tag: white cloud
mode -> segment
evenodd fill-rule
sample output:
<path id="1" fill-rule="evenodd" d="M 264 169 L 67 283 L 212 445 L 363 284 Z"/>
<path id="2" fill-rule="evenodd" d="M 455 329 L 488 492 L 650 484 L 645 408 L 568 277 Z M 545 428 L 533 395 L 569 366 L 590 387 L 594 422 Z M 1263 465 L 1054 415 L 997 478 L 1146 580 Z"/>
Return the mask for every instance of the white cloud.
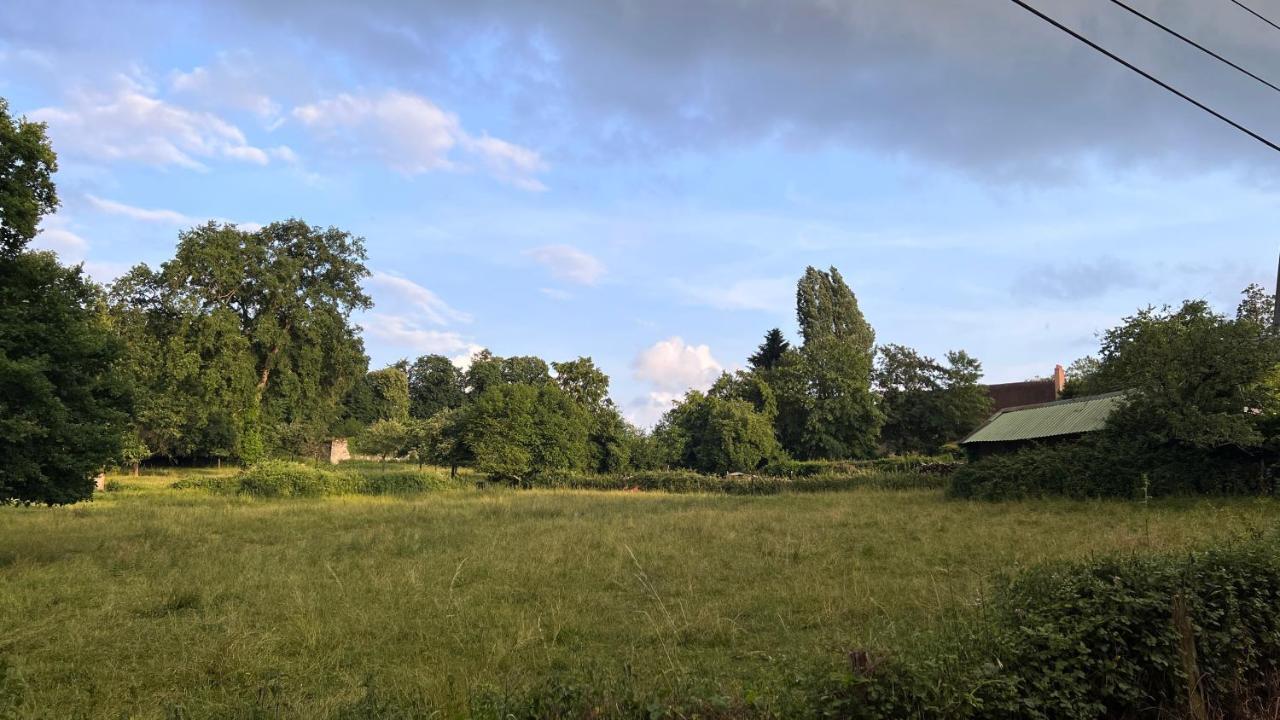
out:
<path id="1" fill-rule="evenodd" d="M 122 262 L 94 260 L 86 258 L 91 244 L 86 239 L 71 229 L 73 224 L 64 214 L 45 217 L 41 223 L 39 233 L 30 245 L 31 249 L 53 251 L 58 255 L 60 261 L 65 264 L 82 264 L 85 271 L 93 280 L 102 283 L 110 282 L 127 272 L 131 265 Z"/>
<path id="2" fill-rule="evenodd" d="M 556 288 L 542 287 L 544 288 L 539 288 L 539 292 L 552 299 L 560 301 L 566 301 L 572 299 L 572 294 L 562 289 Z"/>
<path id="3" fill-rule="evenodd" d="M 479 138 L 469 138 L 466 144 L 495 177 L 530 191 L 542 191 L 548 188 L 536 178 L 536 174 L 547 170 L 547 166 L 538 153 L 529 149 L 486 135 Z"/>
<path id="4" fill-rule="evenodd" d="M 753 310 L 789 312 L 794 306 L 794 296 L 795 280 L 789 277 L 777 278 L 745 278 L 726 284 L 692 286 L 688 285 L 684 286 L 684 292 L 694 302 L 720 309 L 735 310 Z"/>
<path id="5" fill-rule="evenodd" d="M 681 398 L 682 394 L 659 391 L 653 391 L 628 403 L 624 410 L 627 419 L 638 427 L 645 428 L 652 428 Z"/>
<path id="6" fill-rule="evenodd" d="M 50 133 L 59 152 L 78 155 L 104 161 L 130 161 L 159 166 L 178 166 L 198 170 L 206 170 L 205 160 L 230 160 L 259 165 L 268 165 L 271 153 L 249 144 L 243 132 L 236 126 L 211 113 L 190 110 L 151 96 L 144 87 L 132 79 L 120 77 L 114 90 L 104 93 L 77 92 L 72 95 L 67 106 L 37 109 L 29 114 L 30 119 L 49 123 Z M 283 150 L 275 149 L 273 153 L 279 155 Z"/>
<path id="7" fill-rule="evenodd" d="M 724 369 L 720 362 L 714 358 L 708 345 L 688 345 L 678 336 L 657 342 L 639 354 L 634 363 L 635 378 L 654 384 L 659 391 L 681 393 L 689 389 L 705 390 L 711 386 Z"/>
<path id="8" fill-rule="evenodd" d="M 461 367 L 468 365 L 472 356 L 481 351 L 483 347 L 469 340 L 457 332 L 428 329 L 422 328 L 411 319 L 399 315 L 371 313 L 363 324 L 366 334 L 384 342 L 398 350 L 410 351 L 415 354 L 442 354 L 450 357 L 453 362 Z"/>
<path id="9" fill-rule="evenodd" d="M 269 129 L 274 129 L 282 121 L 280 104 L 258 88 L 261 72 L 251 53 L 244 51 L 220 53 L 215 61 L 207 65 L 197 67 L 188 72 L 175 71 L 169 75 L 169 88 L 175 93 L 190 96 L 193 101 L 222 108 L 231 108 L 248 111 L 259 117 Z"/>
<path id="10" fill-rule="evenodd" d="M 108 214 L 123 216 L 136 221 L 167 224 L 178 226 L 192 226 L 201 224 L 209 220 L 217 222 L 234 224 L 241 230 L 254 233 L 262 228 L 262 224 L 254 222 L 243 222 L 217 217 L 213 217 L 203 220 L 174 210 L 141 208 L 116 201 L 98 197 L 90 194 L 85 196 L 88 201 L 95 209 Z"/>
<path id="11" fill-rule="evenodd" d="M 606 272 L 605 265 L 595 257 L 569 245 L 549 245 L 530 250 L 526 254 L 534 260 L 548 268 L 555 277 L 582 285 L 595 285 Z"/>
<path id="12" fill-rule="evenodd" d="M 161 209 L 148 209 L 132 206 L 112 200 L 100 198 L 93 195 L 86 195 L 87 199 L 93 207 L 105 213 L 118 215 L 145 222 L 153 222 L 180 225 L 191 225 L 199 223 L 194 218 L 173 210 Z"/>
<path id="13" fill-rule="evenodd" d="M 474 161 L 494 177 L 527 190 L 544 190 L 545 186 L 535 176 L 548 168 L 537 152 L 488 135 L 473 136 L 465 130 L 457 116 L 444 110 L 424 97 L 400 91 L 388 91 L 375 95 L 342 94 L 293 109 L 292 116 L 305 126 L 320 134 L 345 143 L 354 137 L 359 144 L 369 149 L 391 168 L 408 176 L 443 170 L 465 170 Z M 455 150 L 464 157 L 461 161 L 453 157 Z"/>
<path id="14" fill-rule="evenodd" d="M 428 322 L 435 325 L 447 325 L 453 322 L 471 322 L 471 316 L 452 307 L 432 291 L 406 278 L 381 271 L 374 271 L 368 281 L 373 288 L 385 292 L 394 303 L 406 305 L 422 316 Z"/>
<path id="15" fill-rule="evenodd" d="M 70 229 L 70 223 L 64 218 L 56 215 L 45 218 L 40 225 L 39 232 L 30 245 L 31 249 L 54 251 L 64 263 L 78 263 L 84 260 L 90 244 L 81 236 Z"/>

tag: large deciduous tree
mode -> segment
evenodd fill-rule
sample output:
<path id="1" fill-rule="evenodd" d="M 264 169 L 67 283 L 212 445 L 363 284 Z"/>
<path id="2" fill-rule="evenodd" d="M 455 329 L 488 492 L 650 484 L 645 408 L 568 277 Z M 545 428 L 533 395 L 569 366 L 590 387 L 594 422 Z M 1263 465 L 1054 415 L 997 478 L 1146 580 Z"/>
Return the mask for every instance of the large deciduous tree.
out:
<path id="1" fill-rule="evenodd" d="M 752 472 L 785 455 L 774 434 L 771 418 L 759 412 L 746 400 L 704 395 L 692 390 L 679 404 L 665 415 L 653 433 L 667 463 L 707 473 Z"/>
<path id="2" fill-rule="evenodd" d="M 582 470 L 587 468 L 590 460 L 589 436 L 592 422 L 586 410 L 553 383 L 545 382 L 538 385 L 518 383 L 492 385 L 479 395 L 465 411 L 467 416 L 464 440 L 473 456 L 476 469 L 494 476 L 521 481 L 533 474 L 555 470 Z"/>
<path id="3" fill-rule="evenodd" d="M 1157 446 L 1174 445 L 1203 449 L 1228 448 L 1248 449 L 1261 447 L 1267 440 L 1263 421 L 1280 413 L 1280 398 L 1274 381 L 1280 350 L 1268 327 L 1247 316 L 1230 319 L 1211 310 L 1205 301 L 1186 301 L 1181 307 L 1145 308 L 1104 334 L 1097 370 L 1090 383 L 1095 391 L 1125 391 L 1126 404 L 1110 418 L 1111 427 L 1124 437 Z"/>
<path id="4" fill-rule="evenodd" d="M 427 355 L 418 358 L 409 368 L 408 377 L 410 405 L 410 415 L 415 418 L 426 419 L 434 416 L 441 411 L 461 407 L 465 399 L 465 378 L 461 370 L 447 357 L 440 355 Z"/>
<path id="5" fill-rule="evenodd" d="M 366 275 L 364 241 L 336 228 L 314 227 L 293 219 L 252 231 L 213 222 L 181 233 L 175 257 L 155 272 L 141 265 L 113 287 L 113 313 L 130 343 L 131 366 L 147 368 L 138 375 L 158 389 L 152 413 L 139 415 L 139 434 L 159 453 L 170 447 L 178 455 L 210 455 L 226 451 L 244 460 L 260 455 L 263 447 L 277 444 L 285 428 L 329 428 L 340 417 L 340 401 L 364 372 L 368 362 L 350 313 L 372 305 L 359 284 Z M 170 432 L 165 422 L 175 413 L 186 420 L 182 433 Z M 204 401 L 211 395 L 218 399 L 205 415 L 190 408 L 191 403 Z M 151 442 L 166 433 L 174 435 L 165 442 Z M 159 350 L 165 355 L 158 360 L 145 357 Z"/>
<path id="6" fill-rule="evenodd" d="M 52 175 L 57 171 L 56 156 L 47 137 L 45 124 L 10 118 L 7 100 L 0 98 L 0 257 L 12 258 L 22 251 L 35 236 L 41 218 L 55 210 L 59 203 Z"/>
<path id="7" fill-rule="evenodd" d="M 101 290 L 83 276 L 81 269 L 62 267 L 52 253 L 24 251 L 35 236 L 40 219 L 59 204 L 52 176 L 57 164 L 43 125 L 10 118 L 7 103 L 0 98 L 0 502 L 67 504 L 90 497 L 93 490 L 92 476 L 106 464 L 121 461 L 129 398 L 116 365 L 120 348 L 101 315 Z"/>
<path id="8" fill-rule="evenodd" d="M 963 351 L 948 352 L 946 365 L 907 347 L 891 344 L 879 348 L 874 381 L 885 419 L 882 429 L 882 441 L 892 452 L 937 452 L 944 444 L 961 438 L 976 427 L 990 414 L 991 401 L 979 381 L 981 374 L 981 364 Z"/>

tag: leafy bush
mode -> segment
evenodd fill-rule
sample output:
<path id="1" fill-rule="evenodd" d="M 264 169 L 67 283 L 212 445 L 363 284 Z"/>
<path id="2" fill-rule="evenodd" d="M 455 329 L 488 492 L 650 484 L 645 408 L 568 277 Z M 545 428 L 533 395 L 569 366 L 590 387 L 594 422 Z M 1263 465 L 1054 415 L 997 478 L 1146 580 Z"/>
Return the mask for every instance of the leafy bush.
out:
<path id="1" fill-rule="evenodd" d="M 1073 442 L 1035 446 L 1004 455 L 994 455 L 960 466 L 952 476 L 951 493 L 954 497 L 996 500 L 1062 495 L 1076 498 L 1164 496 L 1169 495 L 1270 493 L 1274 491 L 1274 480 L 1263 475 L 1259 461 L 1239 452 L 1227 450 L 1210 451 L 1183 447 L 1146 448 L 1136 443 L 1100 434 Z"/>
<path id="2" fill-rule="evenodd" d="M 239 493 L 261 497 L 314 497 L 332 493 L 337 479 L 334 474 L 301 463 L 271 460 L 259 463 L 241 472 L 237 477 Z"/>
<path id="3" fill-rule="evenodd" d="M 197 489 L 220 494 L 233 494 L 239 491 L 239 478 L 235 476 L 228 476 L 188 475 L 170 484 L 172 489 Z"/>
<path id="4" fill-rule="evenodd" d="M 1191 697 L 1215 712 L 1240 717 L 1239 704 L 1266 693 L 1280 672 L 1280 535 L 1235 541 L 1194 554 L 1107 558 L 1045 565 L 1000 583 L 989 608 L 973 624 L 922 658 L 853 662 L 851 671 L 817 684 L 812 699 L 818 714 L 829 717 L 868 718 L 932 717 L 949 718 L 1076 718 L 1166 716 L 1185 710 Z"/>
<path id="5" fill-rule="evenodd" d="M 408 494 L 443 489 L 456 484 L 444 470 L 401 468 L 384 471 L 339 471 L 322 469 L 299 463 L 280 461 L 263 461 L 234 476 L 188 476 L 172 484 L 174 489 L 201 489 L 220 494 L 239 494 L 270 498 L 295 497 L 314 497 L 347 494 L 387 495 L 392 494 Z"/>
<path id="6" fill-rule="evenodd" d="M 447 471 L 404 468 L 365 474 L 357 476 L 353 474 L 344 474 L 345 477 L 355 479 L 354 488 L 351 492 L 373 495 L 408 494 L 445 489 L 458 483 L 451 479 Z"/>
<path id="7" fill-rule="evenodd" d="M 531 478 L 523 483 L 522 487 L 572 489 L 656 491 L 675 493 L 717 493 L 741 495 L 768 495 L 789 492 L 817 492 L 850 490 L 858 488 L 899 489 L 942 488 L 944 481 L 939 478 L 913 473 L 874 472 L 840 475 L 833 474 L 796 477 L 769 475 L 708 475 L 686 470 L 665 470 L 603 475 L 583 473 L 545 473 Z"/>
<path id="8" fill-rule="evenodd" d="M 836 474 L 845 475 L 880 471 L 891 472 L 917 472 L 925 468 L 944 466 L 957 465 L 957 458 L 954 454 L 932 455 L 916 455 L 912 454 L 865 460 L 783 460 L 770 463 L 761 470 L 762 474 L 788 476 L 806 476 Z"/>

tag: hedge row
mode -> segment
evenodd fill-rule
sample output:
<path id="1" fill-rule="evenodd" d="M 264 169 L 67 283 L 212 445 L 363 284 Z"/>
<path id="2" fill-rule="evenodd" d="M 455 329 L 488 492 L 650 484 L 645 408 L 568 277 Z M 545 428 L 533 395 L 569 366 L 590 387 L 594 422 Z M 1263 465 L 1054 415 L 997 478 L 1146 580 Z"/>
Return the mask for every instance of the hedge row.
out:
<path id="1" fill-rule="evenodd" d="M 862 460 L 783 460 L 770 463 L 760 471 L 765 475 L 790 476 L 835 475 L 848 475 L 871 472 L 916 472 L 926 469 L 957 465 L 959 459 L 958 455 L 947 454 L 943 455 L 908 455 Z"/>
<path id="2" fill-rule="evenodd" d="M 1209 550 L 1183 555 L 1109 558 L 1047 565 L 1024 573 L 1000 587 L 982 619 L 949 643 L 951 648 L 922 659 L 877 661 L 856 656 L 853 670 L 821 685 L 811 701 L 815 713 L 826 718 L 992 718 L 1071 719 L 1165 717 L 1196 717 L 1193 706 L 1204 709 L 1204 717 L 1249 717 L 1276 690 L 1280 667 L 1280 541 L 1273 535 L 1234 541 Z"/>
<path id="3" fill-rule="evenodd" d="M 1149 448 L 1119 439 L 1100 435 L 1070 443 L 1029 447 L 1009 454 L 989 456 L 958 467 L 952 475 L 950 494 L 955 497 L 994 500 L 1029 498 L 1059 495 L 1077 498 L 1112 497 L 1128 498 L 1145 496 L 1271 494 L 1275 492 L 1275 482 L 1261 460 L 1235 451 L 1211 451 L 1172 447 Z"/>
<path id="4" fill-rule="evenodd" d="M 866 471 L 850 474 L 835 474 L 800 476 L 754 475 L 706 475 L 684 470 L 666 470 L 611 474 L 595 474 L 564 472 L 543 473 L 520 481 L 517 485 L 527 488 L 654 491 L 674 493 L 718 493 L 740 495 L 769 495 L 787 492 L 816 492 L 850 490 L 858 488 L 897 489 L 938 489 L 945 486 L 945 480 L 939 477 L 910 472 Z"/>
<path id="5" fill-rule="evenodd" d="M 263 461 L 233 476 L 185 478 L 172 484 L 173 488 L 199 488 L 226 494 L 237 494 L 270 498 L 293 497 L 316 497 L 347 494 L 363 494 L 374 495 L 424 492 L 449 487 L 452 483 L 445 473 L 404 468 L 398 468 L 377 472 L 347 472 L 323 469 L 300 463 L 281 461 Z"/>

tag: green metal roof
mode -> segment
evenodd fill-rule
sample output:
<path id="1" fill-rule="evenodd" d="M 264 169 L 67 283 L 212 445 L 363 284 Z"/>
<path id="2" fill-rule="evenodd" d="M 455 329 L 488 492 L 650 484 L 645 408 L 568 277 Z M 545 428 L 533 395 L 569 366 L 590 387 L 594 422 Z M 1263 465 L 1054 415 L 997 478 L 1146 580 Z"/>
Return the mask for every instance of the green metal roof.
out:
<path id="1" fill-rule="evenodd" d="M 1102 429 L 1110 415 L 1123 400 L 1123 391 L 1106 394 L 1004 409 L 993 416 L 986 423 L 964 440 L 960 444 L 1020 441 L 1091 432 Z"/>

